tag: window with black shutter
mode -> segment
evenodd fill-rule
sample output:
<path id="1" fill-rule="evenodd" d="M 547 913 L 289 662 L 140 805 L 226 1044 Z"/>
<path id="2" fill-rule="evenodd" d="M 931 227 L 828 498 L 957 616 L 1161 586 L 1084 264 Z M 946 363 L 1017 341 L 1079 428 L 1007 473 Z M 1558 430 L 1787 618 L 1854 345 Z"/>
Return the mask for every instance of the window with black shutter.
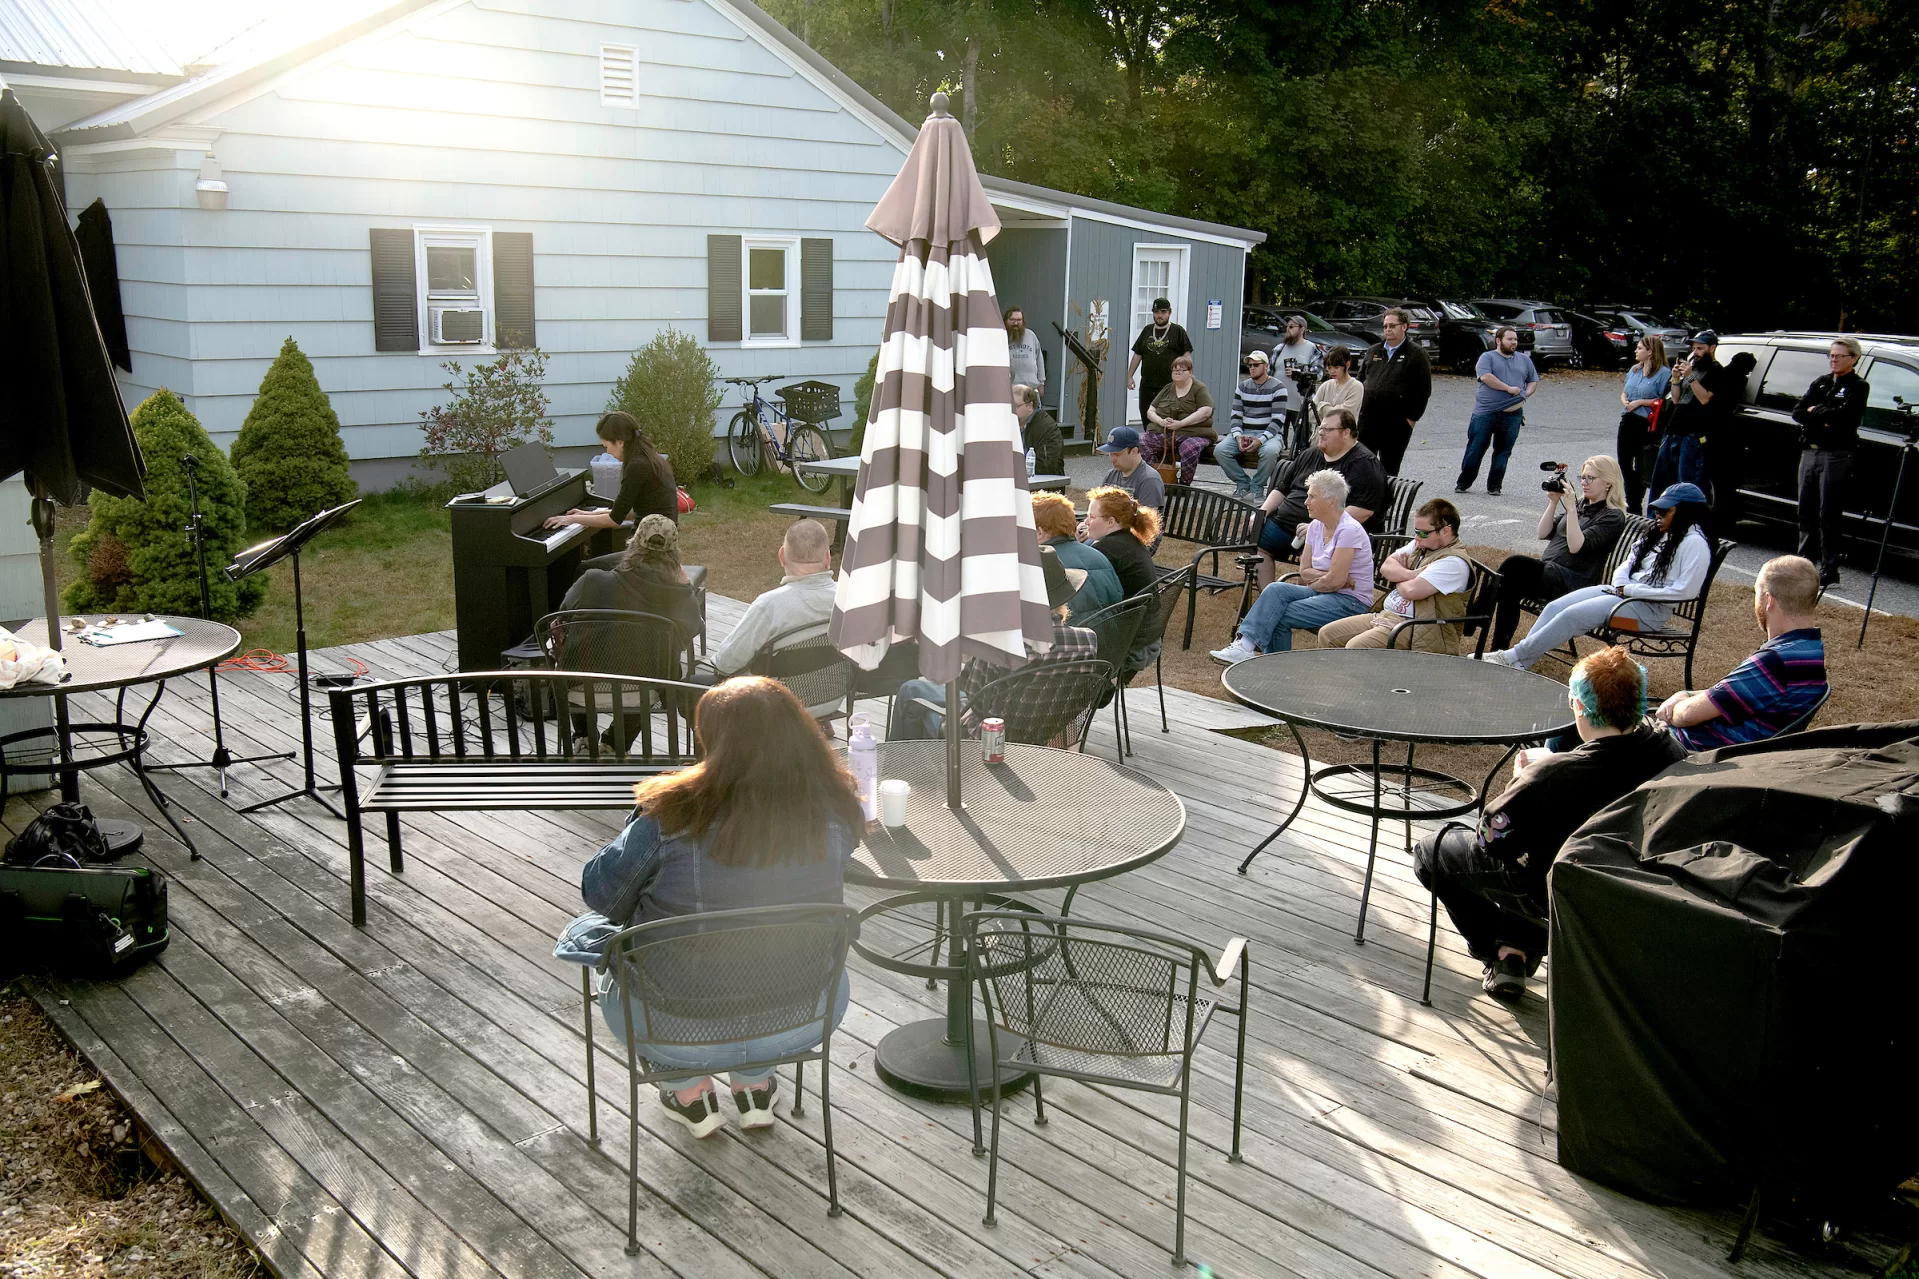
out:
<path id="1" fill-rule="evenodd" d="M 800 337 L 808 341 L 824 341 L 833 338 L 833 241 L 829 238 L 807 238 L 801 240 L 801 310 Z"/>
<path id="2" fill-rule="evenodd" d="M 370 229 L 375 348 L 379 352 L 418 351 L 420 346 L 415 264 L 416 247 L 413 229 Z"/>
<path id="3" fill-rule="evenodd" d="M 708 255 L 708 342 L 737 342 L 743 339 L 743 310 L 742 237 L 738 235 L 709 235 L 707 239 Z"/>
<path id="4" fill-rule="evenodd" d="M 536 345 L 534 307 L 533 250 L 531 233 L 513 232 L 494 232 L 491 237 L 495 308 L 494 329 L 498 348 L 530 348 Z"/>

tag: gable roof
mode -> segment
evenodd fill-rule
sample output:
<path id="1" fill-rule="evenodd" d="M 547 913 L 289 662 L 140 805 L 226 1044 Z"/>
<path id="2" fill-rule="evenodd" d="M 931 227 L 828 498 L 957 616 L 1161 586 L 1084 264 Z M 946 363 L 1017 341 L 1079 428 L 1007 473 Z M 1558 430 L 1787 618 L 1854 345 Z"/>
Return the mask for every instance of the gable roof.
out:
<path id="1" fill-rule="evenodd" d="M 21 69 L 56 70 L 90 79 L 102 73 L 113 79 L 162 83 L 183 78 L 187 72 L 143 31 L 130 30 L 99 6 L 68 0 L 8 0 L 0 6 L 0 63 Z"/>
<path id="2" fill-rule="evenodd" d="M 72 123 L 57 131 L 54 139 L 62 146 L 136 138 L 175 121 L 199 107 L 256 87 L 324 53 L 445 0 L 394 0 L 383 6 L 304 41 L 251 58 L 242 57 L 171 86 Z M 750 0 L 707 0 L 758 36 L 776 55 L 838 99 L 905 154 L 910 149 L 919 130 Z M 1162 227 L 1182 235 L 1249 249 L 1267 239 L 1263 232 L 1161 213 L 984 174 L 980 178 L 989 193 L 1019 201 L 1022 208 L 1059 218 L 1078 216 L 1136 226 Z M 80 10 L 73 0 L 23 0 L 27 3 Z"/>

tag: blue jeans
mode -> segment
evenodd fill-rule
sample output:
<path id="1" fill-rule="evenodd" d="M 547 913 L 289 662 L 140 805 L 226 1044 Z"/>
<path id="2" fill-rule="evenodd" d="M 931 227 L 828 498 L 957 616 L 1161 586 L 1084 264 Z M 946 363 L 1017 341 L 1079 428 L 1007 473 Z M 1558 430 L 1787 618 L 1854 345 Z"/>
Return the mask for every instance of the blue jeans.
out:
<path id="1" fill-rule="evenodd" d="M 887 740 L 927 740 L 941 737 L 944 730 L 944 714 L 919 706 L 916 699 L 924 699 L 944 706 L 946 698 L 946 684 L 921 678 L 915 678 L 903 682 L 896 695 L 894 719 L 888 725 Z"/>
<path id="2" fill-rule="evenodd" d="M 1276 582 L 1263 589 L 1239 627 L 1239 633 L 1262 652 L 1290 651 L 1293 629 L 1316 630 L 1327 623 L 1368 611 L 1368 606 L 1352 595 L 1342 592 L 1319 592 L 1304 584 Z"/>
<path id="3" fill-rule="evenodd" d="M 1706 449 L 1701 437 L 1694 435 L 1669 435 L 1662 438 L 1653 466 L 1647 490 L 1648 501 L 1662 494 L 1667 487 L 1677 482 L 1689 482 L 1704 488 L 1706 481 Z"/>
<path id="4" fill-rule="evenodd" d="M 684 1078 L 658 1081 L 657 1086 L 663 1093 L 687 1090 L 703 1082 L 710 1075 L 726 1070 L 735 1089 L 761 1084 L 775 1073 L 773 1067 L 742 1071 L 733 1068 L 734 1064 L 779 1057 L 812 1049 L 821 1043 L 826 1033 L 838 1026 L 850 1003 L 850 976 L 843 971 L 830 1018 L 777 1034 L 732 1043 L 697 1045 L 635 1043 L 634 1052 L 654 1068 L 685 1068 L 695 1072 Z M 624 998 L 609 972 L 601 981 L 601 1012 L 608 1029 L 621 1044 L 626 1042 L 627 1027 Z M 634 1012 L 639 1018 L 641 1010 L 636 1002 Z"/>
<path id="5" fill-rule="evenodd" d="M 1528 668 L 1545 654 L 1605 623 L 1621 600 L 1600 586 L 1591 586 L 1569 593 L 1549 602 L 1528 633 L 1511 651 L 1518 665 Z M 1659 629 L 1671 614 L 1670 606 L 1650 601 L 1628 601 L 1620 613 L 1633 618 L 1643 629 Z"/>
<path id="6" fill-rule="evenodd" d="M 1473 414 L 1469 420 L 1468 441 L 1457 483 L 1458 487 L 1470 487 L 1477 477 L 1480 465 L 1490 443 L 1493 450 L 1491 465 L 1487 475 L 1487 488 L 1489 492 L 1502 489 L 1509 459 L 1523 424 L 1523 408 L 1509 412 L 1493 411 Z"/>
<path id="7" fill-rule="evenodd" d="M 1269 484 L 1277 459 L 1284 447 L 1282 435 L 1277 433 L 1267 436 L 1260 444 L 1256 469 L 1250 476 L 1239 459 L 1238 444 L 1242 438 L 1254 434 L 1235 432 L 1218 440 L 1215 446 L 1215 461 L 1234 486 L 1236 494 L 1248 491 L 1263 495 Z"/>

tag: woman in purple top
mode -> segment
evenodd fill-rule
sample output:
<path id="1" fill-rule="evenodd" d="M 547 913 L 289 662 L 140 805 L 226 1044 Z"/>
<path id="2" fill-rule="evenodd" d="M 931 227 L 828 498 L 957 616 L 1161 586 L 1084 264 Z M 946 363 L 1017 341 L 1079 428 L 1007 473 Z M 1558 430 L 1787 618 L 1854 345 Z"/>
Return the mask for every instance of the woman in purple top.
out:
<path id="1" fill-rule="evenodd" d="M 1265 652 L 1289 651 L 1292 629 L 1316 630 L 1329 622 L 1368 611 L 1374 594 L 1374 570 L 1371 542 L 1362 525 L 1346 512 L 1348 485 L 1338 471 L 1322 470 L 1308 477 L 1306 503 L 1311 520 L 1305 527 L 1305 549 L 1296 581 L 1275 582 L 1264 589 L 1243 620 L 1233 644 L 1210 655 L 1228 666 Z"/>

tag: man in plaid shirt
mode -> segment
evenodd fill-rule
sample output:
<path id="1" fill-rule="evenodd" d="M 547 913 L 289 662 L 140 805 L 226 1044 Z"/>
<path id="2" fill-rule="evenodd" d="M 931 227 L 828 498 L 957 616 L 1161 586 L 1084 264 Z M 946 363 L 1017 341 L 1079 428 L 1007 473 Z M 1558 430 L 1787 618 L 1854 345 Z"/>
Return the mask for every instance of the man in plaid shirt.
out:
<path id="1" fill-rule="evenodd" d="M 1028 645 L 1028 662 L 1016 669 L 1024 671 L 1059 663 L 1092 659 L 1098 656 L 1098 636 L 1093 629 L 1068 625 L 1066 605 L 1085 583 L 1086 570 L 1064 568 L 1051 547 L 1039 548 L 1050 605 L 1055 611 L 1051 647 L 1041 654 Z M 946 687 L 934 681 L 916 678 L 902 683 L 895 700 L 895 717 L 888 729 L 888 740 L 930 739 L 940 737 L 945 729 L 943 712 L 919 704 L 923 701 L 944 705 Z M 977 693 L 995 680 L 1011 674 L 1014 669 L 972 658 L 963 667 L 959 684 L 964 711 L 960 722 L 963 736 L 977 736 L 981 718 L 972 705 Z M 1028 691 L 1026 706 L 1039 712 L 1036 701 L 1049 695 L 1045 681 Z"/>

